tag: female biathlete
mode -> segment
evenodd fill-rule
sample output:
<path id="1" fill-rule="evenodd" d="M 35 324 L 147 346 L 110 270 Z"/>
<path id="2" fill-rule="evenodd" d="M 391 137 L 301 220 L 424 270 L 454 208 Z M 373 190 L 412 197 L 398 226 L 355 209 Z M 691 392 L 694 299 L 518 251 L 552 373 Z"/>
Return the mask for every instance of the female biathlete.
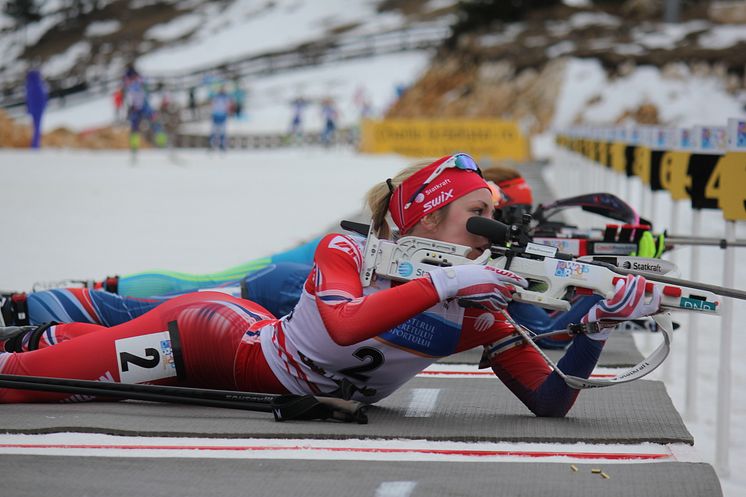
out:
<path id="1" fill-rule="evenodd" d="M 363 289 L 360 279 L 364 238 L 332 233 L 321 240 L 299 302 L 291 313 L 278 319 L 253 302 L 216 292 L 194 293 L 174 298 L 139 318 L 99 333 L 100 325 L 70 323 L 28 332 L 37 343 L 45 336 L 37 351 L 0 354 L 0 373 L 136 383 L 152 383 L 275 393 L 318 394 L 334 392 L 345 379 L 358 387 L 353 398 L 370 404 L 384 398 L 438 358 L 483 345 L 494 373 L 538 416 L 563 416 L 574 403 L 578 391 L 567 386 L 534 349 L 511 339 L 516 333 L 501 314 L 516 287 L 526 287 L 526 281 L 514 273 L 476 264 L 435 269 L 424 277 L 400 284 L 380 277 Z M 461 154 L 443 158 L 413 173 L 409 172 L 371 190 L 368 199 L 379 236 L 388 236 L 387 213 L 401 233 L 469 246 L 477 256 L 490 245 L 486 239 L 466 231 L 466 220 L 473 216 L 492 217 L 492 194 L 471 157 Z M 620 282 L 614 297 L 593 307 L 583 320 L 624 320 L 657 313 L 661 296 L 645 297 L 645 279 L 631 276 Z M 596 364 L 607 333 L 576 336 L 558 365 L 568 374 L 587 378 Z M 0 402 L 57 402 L 79 399 L 67 394 L 0 389 Z M 478 302 L 482 308 L 463 307 L 458 300 Z"/>

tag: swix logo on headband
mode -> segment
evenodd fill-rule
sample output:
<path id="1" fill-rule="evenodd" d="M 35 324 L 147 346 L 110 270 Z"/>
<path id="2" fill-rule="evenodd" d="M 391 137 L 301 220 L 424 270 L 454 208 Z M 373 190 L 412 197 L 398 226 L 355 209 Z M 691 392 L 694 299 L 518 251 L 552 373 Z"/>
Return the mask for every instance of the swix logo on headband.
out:
<path id="1" fill-rule="evenodd" d="M 444 157 L 419 170 L 394 189 L 389 202 L 389 210 L 392 219 L 402 234 L 409 232 L 424 216 L 441 208 L 461 197 L 481 188 L 489 189 L 473 159 L 465 154 L 457 154 Z"/>
<path id="2" fill-rule="evenodd" d="M 453 199 L 453 188 L 445 192 L 441 192 L 438 196 L 431 200 L 425 203 L 422 210 L 426 213 L 432 209 L 449 200 Z"/>

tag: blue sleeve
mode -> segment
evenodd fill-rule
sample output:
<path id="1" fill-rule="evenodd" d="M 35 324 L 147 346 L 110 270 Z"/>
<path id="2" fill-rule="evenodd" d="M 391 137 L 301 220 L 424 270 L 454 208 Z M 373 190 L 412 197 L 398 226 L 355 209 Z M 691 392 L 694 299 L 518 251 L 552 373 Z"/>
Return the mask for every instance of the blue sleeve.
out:
<path id="1" fill-rule="evenodd" d="M 39 324 L 49 322 L 68 323 L 72 322 L 98 324 L 109 327 L 121 324 L 136 318 L 151 310 L 162 303 L 165 299 L 141 299 L 124 297 L 104 291 L 83 289 L 56 289 L 32 293 L 28 295 L 28 311 L 31 324 Z"/>
<path id="2" fill-rule="evenodd" d="M 568 386 L 556 372 L 549 369 L 537 351 L 526 345 L 503 352 L 491 361 L 493 371 L 518 398 L 537 416 L 548 417 L 564 417 L 575 402 L 579 391 Z M 588 378 L 598 361 L 604 342 L 592 340 L 583 335 L 574 337 L 565 354 L 558 364 L 559 369 L 568 375 Z"/>
<path id="3" fill-rule="evenodd" d="M 245 277 L 242 281 L 242 297 L 257 303 L 277 317 L 285 316 L 291 312 L 300 298 L 304 284 L 311 270 L 311 265 L 288 262 L 281 262 L 270 265 Z"/>
<path id="4" fill-rule="evenodd" d="M 603 298 L 596 295 L 578 298 L 574 301 L 570 310 L 563 312 L 549 313 L 544 309 L 534 305 L 517 302 L 511 302 L 508 308 L 509 314 L 519 323 L 538 334 L 548 333 L 552 331 L 566 329 L 571 323 L 579 323 L 581 319 L 590 309 L 596 303 Z M 561 338 L 545 338 L 538 341 L 540 346 L 551 349 L 564 348 L 569 341 Z"/>
<path id="5" fill-rule="evenodd" d="M 559 375 L 553 371 L 539 388 L 529 394 L 530 401 L 533 406 L 531 410 L 540 416 L 559 417 L 565 416 L 573 405 L 580 391 L 569 387 Z M 557 364 L 560 370 L 567 375 L 588 378 L 597 364 L 604 342 L 590 339 L 581 334 L 573 339 L 565 354 Z"/>

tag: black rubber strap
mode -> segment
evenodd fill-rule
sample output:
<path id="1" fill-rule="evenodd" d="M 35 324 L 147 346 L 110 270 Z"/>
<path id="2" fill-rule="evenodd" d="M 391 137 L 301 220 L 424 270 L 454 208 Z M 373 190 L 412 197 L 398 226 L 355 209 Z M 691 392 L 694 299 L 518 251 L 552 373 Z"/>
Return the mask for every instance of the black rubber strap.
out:
<path id="1" fill-rule="evenodd" d="M 248 285 L 246 278 L 245 278 L 241 280 L 240 285 L 240 294 L 242 299 L 245 299 L 250 300 L 249 296 Z"/>
<path id="2" fill-rule="evenodd" d="M 55 322 L 51 322 L 49 323 L 45 323 L 39 326 L 34 330 L 31 333 L 29 337 L 28 350 L 31 351 L 38 350 L 41 337 L 51 326 L 59 324 Z M 19 348 L 20 344 L 21 340 L 19 340 Z"/>
<path id="3" fill-rule="evenodd" d="M 180 382 L 186 379 L 186 372 L 183 359 L 182 349 L 177 321 L 172 321 L 168 323 L 168 328 L 171 345 L 177 377 Z"/>
<path id="4" fill-rule="evenodd" d="M 368 236 L 370 225 L 351 221 L 344 220 L 340 222 L 340 226 L 345 230 L 355 232 L 360 234 L 364 236 Z"/>

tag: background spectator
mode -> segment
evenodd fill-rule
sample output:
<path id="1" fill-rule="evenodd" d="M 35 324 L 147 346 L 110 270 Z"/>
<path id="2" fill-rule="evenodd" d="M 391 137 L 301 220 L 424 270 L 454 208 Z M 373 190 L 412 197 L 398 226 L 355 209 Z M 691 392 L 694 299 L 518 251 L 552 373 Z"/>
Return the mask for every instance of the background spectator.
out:
<path id="1" fill-rule="evenodd" d="M 33 69 L 28 72 L 26 80 L 26 98 L 27 112 L 31 115 L 33 122 L 33 134 L 31 144 L 31 148 L 38 149 L 41 145 L 41 124 L 43 113 L 46 107 L 47 101 L 47 91 L 40 73 L 37 69 Z"/>

